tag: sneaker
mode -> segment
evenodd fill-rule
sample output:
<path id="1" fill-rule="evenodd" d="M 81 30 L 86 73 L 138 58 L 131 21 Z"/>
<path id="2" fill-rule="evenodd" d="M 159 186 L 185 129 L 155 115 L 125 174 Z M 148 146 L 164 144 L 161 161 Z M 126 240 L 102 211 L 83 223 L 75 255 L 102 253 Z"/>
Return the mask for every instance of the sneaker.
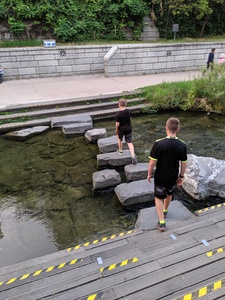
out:
<path id="1" fill-rule="evenodd" d="M 124 154 L 123 153 L 123 151 L 118 149 L 117 148 L 117 153 L 120 155 Z"/>
<path id="2" fill-rule="evenodd" d="M 157 224 L 157 228 L 161 231 L 165 231 L 166 229 L 166 225 L 164 222 L 163 224 L 159 222 Z"/>
<path id="3" fill-rule="evenodd" d="M 133 158 L 132 156 L 132 164 L 136 164 L 137 163 L 137 159 L 135 155 Z"/>
<path id="4" fill-rule="evenodd" d="M 163 214 L 164 212 L 164 218 L 167 218 L 168 211 L 164 211 Z"/>

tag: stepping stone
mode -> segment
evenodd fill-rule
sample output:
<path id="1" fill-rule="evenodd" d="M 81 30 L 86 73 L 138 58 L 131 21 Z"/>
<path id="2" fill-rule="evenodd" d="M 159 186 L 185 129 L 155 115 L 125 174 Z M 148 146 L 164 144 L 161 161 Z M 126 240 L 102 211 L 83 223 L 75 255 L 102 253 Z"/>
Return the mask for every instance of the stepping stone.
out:
<path id="1" fill-rule="evenodd" d="M 143 203 L 149 202 L 149 203 L 154 201 L 154 179 L 150 180 L 152 181 L 150 182 L 146 179 L 144 180 L 135 181 L 128 183 L 123 183 L 119 185 L 115 188 L 115 192 L 119 200 L 123 206 L 128 206 Z"/>
<path id="2" fill-rule="evenodd" d="M 107 166 L 115 167 L 119 167 L 127 165 L 132 163 L 131 155 L 129 150 L 124 150 L 123 153 L 123 155 L 119 155 L 117 152 L 113 152 L 100 154 L 97 155 L 97 166 L 100 167 L 109 167 Z"/>
<path id="3" fill-rule="evenodd" d="M 106 138 L 107 138 L 107 133 L 105 128 L 98 128 L 100 129 L 95 128 L 97 129 L 87 130 L 85 133 L 85 138 L 91 143 L 96 143 L 99 139 Z"/>
<path id="4" fill-rule="evenodd" d="M 106 170 L 98 171 L 99 172 L 94 172 L 92 176 L 93 184 L 93 188 L 94 190 L 98 189 L 102 189 L 112 187 L 114 187 L 121 183 L 121 177 L 119 173 L 115 170 L 111 170 L 107 169 Z"/>
<path id="5" fill-rule="evenodd" d="M 23 129 L 21 130 L 13 131 L 9 132 L 4 135 L 4 138 L 14 140 L 18 140 L 23 141 L 28 139 L 34 136 L 42 133 L 46 131 L 51 127 L 48 126 L 35 126 L 35 127 Z"/>
<path id="6" fill-rule="evenodd" d="M 196 217 L 196 215 L 188 210 L 181 202 L 177 200 L 173 200 L 170 204 L 168 214 L 166 220 L 166 229 L 171 230 L 179 228 L 179 224 L 182 225 L 182 221 L 191 219 L 192 218 Z M 158 220 L 157 212 L 155 207 L 150 207 L 152 208 L 146 208 L 139 211 L 137 220 L 135 226 L 135 228 L 143 230 L 150 230 L 155 229 L 157 224 Z"/>
<path id="7" fill-rule="evenodd" d="M 118 139 L 116 135 L 110 137 L 99 139 L 97 143 L 98 145 L 98 147 L 101 153 L 105 153 L 114 152 L 118 149 Z M 129 149 L 127 144 L 124 140 L 122 143 L 123 147 L 123 149 Z"/>
<path id="8" fill-rule="evenodd" d="M 80 135 L 84 135 L 86 131 L 92 129 L 93 127 L 92 123 L 74 123 L 72 124 L 64 125 L 62 126 L 62 130 L 65 136 L 67 137 L 71 137 Z"/>
<path id="9" fill-rule="evenodd" d="M 149 163 L 138 163 L 134 165 L 126 165 L 124 169 L 127 182 L 128 181 L 134 181 L 138 180 L 147 179 L 148 173 L 148 167 Z"/>
<path id="10" fill-rule="evenodd" d="M 51 119 L 51 128 L 60 128 L 64 125 L 66 125 L 76 123 L 91 123 L 93 126 L 93 123 L 92 118 L 88 115 L 69 115 L 65 116 L 55 117 Z"/>

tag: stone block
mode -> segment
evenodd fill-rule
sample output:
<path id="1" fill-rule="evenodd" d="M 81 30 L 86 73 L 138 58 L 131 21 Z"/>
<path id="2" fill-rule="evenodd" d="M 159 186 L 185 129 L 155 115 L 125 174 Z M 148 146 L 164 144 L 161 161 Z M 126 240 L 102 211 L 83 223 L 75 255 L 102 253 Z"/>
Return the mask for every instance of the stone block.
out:
<path id="1" fill-rule="evenodd" d="M 104 189 L 117 186 L 117 185 L 121 183 L 121 177 L 119 173 L 115 170 L 113 170 L 105 169 L 105 170 L 94 172 L 92 176 L 93 184 L 93 188 L 94 190 L 99 189 Z"/>
<path id="2" fill-rule="evenodd" d="M 130 152 L 129 150 L 124 150 L 123 153 L 123 155 L 119 155 L 117 152 L 113 152 L 100 154 L 97 155 L 97 163 L 98 167 L 122 167 L 124 166 L 132 163 Z"/>
<path id="3" fill-rule="evenodd" d="M 84 135 L 84 133 L 88 130 L 92 129 L 93 127 L 91 123 L 87 123 L 83 122 L 84 123 L 76 123 L 65 125 L 62 126 L 62 130 L 65 136 L 68 137 L 72 137 L 80 135 Z"/>
<path id="4" fill-rule="evenodd" d="M 114 152 L 118 149 L 118 139 L 116 135 L 111 137 L 103 138 L 99 139 L 97 143 L 98 145 L 98 147 L 101 153 L 105 153 Z M 129 149 L 127 144 L 124 140 L 122 143 L 123 147 L 123 149 Z"/>
<path id="5" fill-rule="evenodd" d="M 150 183 L 146 178 L 145 180 L 141 180 L 135 181 L 128 183 L 123 183 L 119 185 L 115 188 L 115 192 L 119 200 L 123 206 L 129 206 L 138 204 L 143 203 L 150 203 L 154 201 L 154 179 L 150 180 L 152 181 Z"/>
<path id="6" fill-rule="evenodd" d="M 99 139 L 106 138 L 107 138 L 107 133 L 105 128 L 95 128 L 97 129 L 87 130 L 85 133 L 85 138 L 86 138 L 88 142 L 96 143 Z"/>
<path id="7" fill-rule="evenodd" d="M 93 125 L 92 118 L 88 115 L 65 115 L 67 116 L 56 117 L 52 118 L 51 121 L 51 128 L 60 128 L 64 125 L 66 125 L 76 123 L 91 123 L 89 124 Z"/>
<path id="8" fill-rule="evenodd" d="M 134 165 L 129 165 L 125 166 L 124 170 L 125 172 L 126 179 L 127 181 L 131 181 L 142 180 L 147 179 L 148 173 L 148 167 L 149 163 L 138 163 Z"/>
<path id="9" fill-rule="evenodd" d="M 37 127 L 28 128 L 15 131 L 12 131 L 5 134 L 4 137 L 6 139 L 8 139 L 22 141 L 26 140 L 34 136 L 42 133 L 46 131 L 51 127 L 47 126 L 35 126 Z"/>

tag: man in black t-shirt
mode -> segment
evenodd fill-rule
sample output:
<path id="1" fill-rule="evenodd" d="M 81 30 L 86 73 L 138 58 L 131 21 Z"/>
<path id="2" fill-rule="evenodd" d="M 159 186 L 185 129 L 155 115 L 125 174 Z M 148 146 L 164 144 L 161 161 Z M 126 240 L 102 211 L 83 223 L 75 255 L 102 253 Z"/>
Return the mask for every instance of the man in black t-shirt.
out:
<path id="1" fill-rule="evenodd" d="M 126 100 L 122 98 L 120 98 L 118 103 L 119 107 L 120 110 L 116 113 L 116 133 L 118 137 L 118 148 L 117 153 L 120 155 L 124 154 L 123 153 L 122 146 L 122 142 L 124 135 L 125 137 L 125 141 L 127 142 L 131 155 L 133 165 L 137 163 L 137 159 L 134 152 L 134 147 L 132 141 L 132 137 L 131 116 L 131 110 L 127 109 L 126 106 Z"/>
<path id="2" fill-rule="evenodd" d="M 166 123 L 166 129 L 167 137 L 157 140 L 154 144 L 151 151 L 149 156 L 150 160 L 148 170 L 148 181 L 150 182 L 155 165 L 156 167 L 154 178 L 155 192 L 155 203 L 158 216 L 159 220 L 157 227 L 162 231 L 164 231 L 166 227 L 165 219 L 164 219 L 167 215 L 169 205 L 172 199 L 173 192 L 176 184 L 181 186 L 184 175 L 186 169 L 187 155 L 187 151 L 186 144 L 181 140 L 176 137 L 176 133 L 180 130 L 180 123 L 179 119 L 175 118 L 169 118 Z M 178 173 L 180 168 L 180 174 Z"/>

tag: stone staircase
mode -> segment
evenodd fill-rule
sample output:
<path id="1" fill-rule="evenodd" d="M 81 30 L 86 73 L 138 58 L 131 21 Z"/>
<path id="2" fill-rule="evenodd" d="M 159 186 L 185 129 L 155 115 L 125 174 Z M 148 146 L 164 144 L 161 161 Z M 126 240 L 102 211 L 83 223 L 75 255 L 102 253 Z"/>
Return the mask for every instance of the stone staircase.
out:
<path id="1" fill-rule="evenodd" d="M 84 98 L 63 100 L 47 101 L 25 105 L 11 106 L 0 110 L 0 133 L 9 132 L 7 131 L 36 126 L 50 126 L 52 117 L 71 115 L 77 114 L 82 115 L 89 115 L 94 120 L 114 118 L 115 114 L 118 109 L 118 99 L 126 95 L 128 105 L 132 112 L 136 114 L 141 113 L 144 108 L 149 106 L 145 103 L 145 99 L 141 97 L 138 93 L 133 96 L 129 93 L 125 94 L 116 93 L 108 96 L 102 95 L 95 97 L 90 97 Z"/>

